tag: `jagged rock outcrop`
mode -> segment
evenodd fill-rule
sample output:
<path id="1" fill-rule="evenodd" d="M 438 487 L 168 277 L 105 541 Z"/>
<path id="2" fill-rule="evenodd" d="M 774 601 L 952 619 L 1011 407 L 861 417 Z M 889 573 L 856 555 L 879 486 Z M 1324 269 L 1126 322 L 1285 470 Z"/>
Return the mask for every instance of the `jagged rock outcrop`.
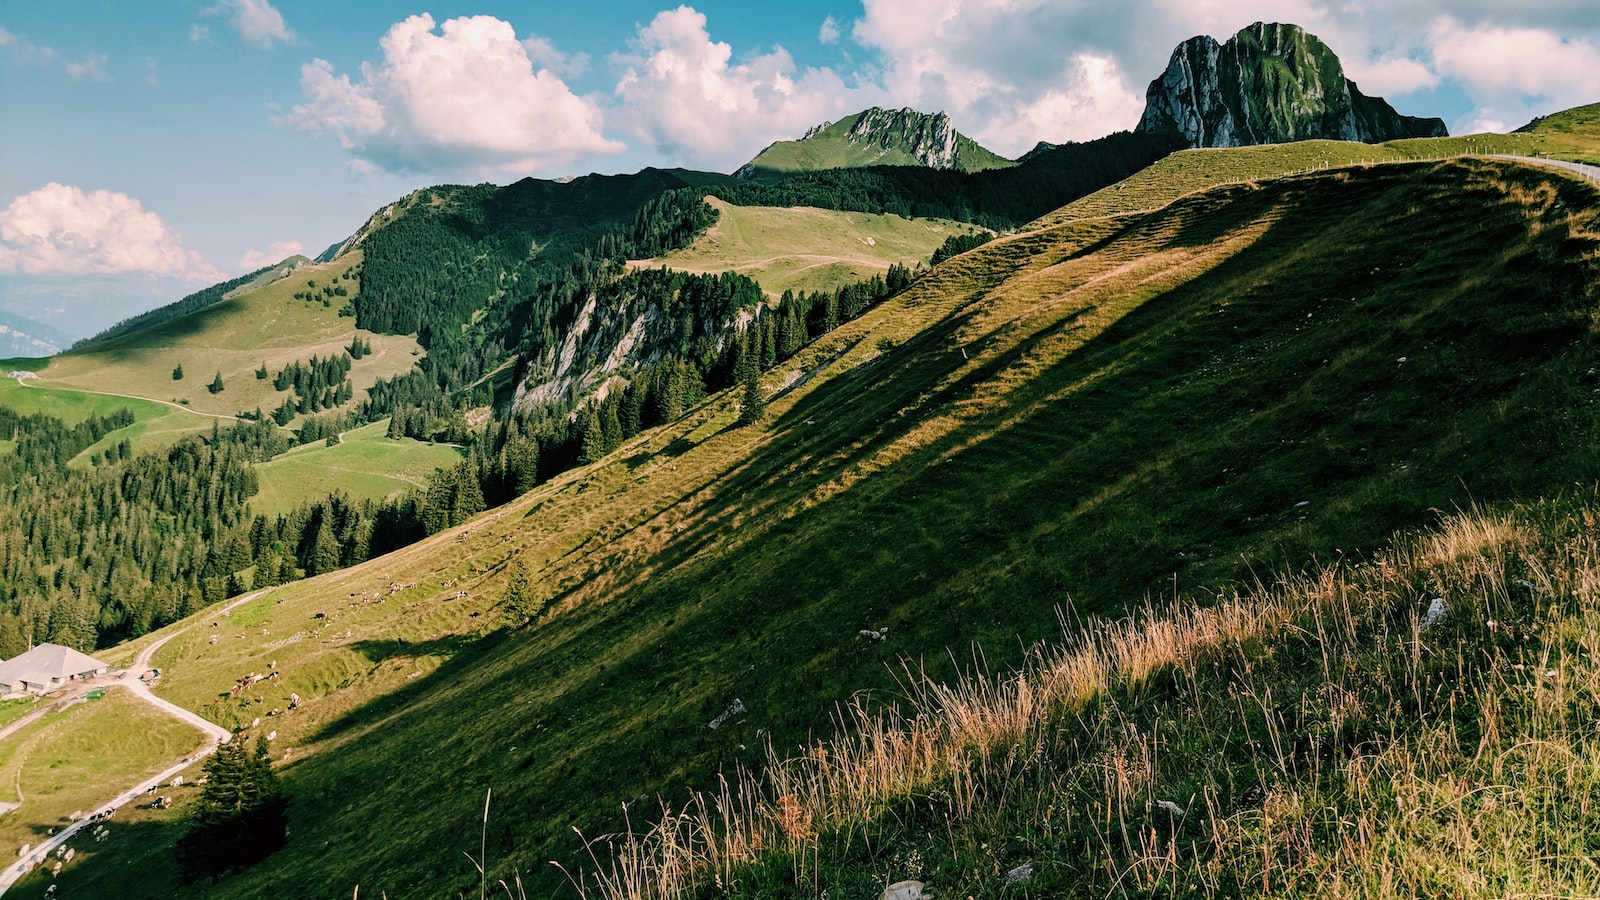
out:
<path id="1" fill-rule="evenodd" d="M 776 141 L 733 174 L 745 180 L 780 177 L 794 172 L 877 165 L 915 165 L 971 172 L 1014 165 L 1012 161 L 997 155 L 956 131 L 947 113 L 926 114 L 910 108 L 891 110 L 874 107 L 835 122 L 824 122 L 808 130 L 799 141 Z"/>
<path id="2" fill-rule="evenodd" d="M 1400 115 L 1381 98 L 1365 96 L 1346 76 L 1337 55 L 1319 39 L 1295 25 L 1256 22 L 1221 44 L 1206 34 L 1190 38 L 1176 47 L 1165 71 L 1147 89 L 1147 107 L 1136 130 L 1150 134 L 1176 133 L 1192 147 L 1233 147 L 1313 139 L 1332 139 L 1375 143 L 1401 138 L 1446 136 L 1443 120 Z"/>
<path id="3" fill-rule="evenodd" d="M 893 111 L 875 107 L 858 114 L 845 139 L 852 143 L 875 145 L 885 150 L 901 149 L 921 164 L 931 168 L 944 169 L 957 168 L 957 134 L 948 115 L 943 111 L 930 115 L 907 108 Z"/>

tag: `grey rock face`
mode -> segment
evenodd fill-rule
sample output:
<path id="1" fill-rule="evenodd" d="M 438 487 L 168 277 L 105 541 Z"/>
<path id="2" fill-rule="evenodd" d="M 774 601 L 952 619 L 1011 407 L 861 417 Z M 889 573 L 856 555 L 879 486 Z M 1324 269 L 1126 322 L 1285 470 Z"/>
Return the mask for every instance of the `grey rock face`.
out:
<path id="1" fill-rule="evenodd" d="M 1188 39 L 1175 49 L 1164 72 L 1148 86 L 1146 110 L 1136 130 L 1147 133 L 1176 133 L 1192 147 L 1230 147 L 1322 138 L 1354 141 L 1377 142 L 1410 137 L 1443 136 L 1447 133 L 1441 119 L 1402 116 L 1381 99 L 1363 95 L 1345 75 L 1338 57 L 1321 40 L 1294 25 L 1255 23 L 1221 44 L 1205 34 Z"/>
<path id="2" fill-rule="evenodd" d="M 875 107 L 863 112 L 849 130 L 847 138 L 851 143 L 876 145 L 884 149 L 902 147 L 922 164 L 934 168 L 954 168 L 957 161 L 956 132 L 947 113 L 924 114 L 909 108 L 891 111 Z"/>

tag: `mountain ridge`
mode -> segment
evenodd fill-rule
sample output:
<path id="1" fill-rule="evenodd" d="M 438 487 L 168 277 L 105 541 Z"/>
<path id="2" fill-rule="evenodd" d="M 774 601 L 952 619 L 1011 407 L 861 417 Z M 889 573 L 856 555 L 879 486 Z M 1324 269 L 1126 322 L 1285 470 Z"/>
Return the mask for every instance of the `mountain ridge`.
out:
<path id="1" fill-rule="evenodd" d="M 733 174 L 742 180 L 772 180 L 800 172 L 823 169 L 883 165 L 909 165 L 974 172 L 1011 166 L 1016 162 L 997 155 L 955 130 L 947 112 L 923 113 L 908 107 L 895 110 L 874 106 L 834 122 L 825 121 L 808 129 L 799 140 L 773 142 Z"/>

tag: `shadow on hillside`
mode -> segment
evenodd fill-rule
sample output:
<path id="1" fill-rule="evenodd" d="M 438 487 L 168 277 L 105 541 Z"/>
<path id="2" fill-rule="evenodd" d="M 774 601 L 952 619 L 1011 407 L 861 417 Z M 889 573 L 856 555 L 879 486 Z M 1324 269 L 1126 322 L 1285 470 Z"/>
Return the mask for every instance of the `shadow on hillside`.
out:
<path id="1" fill-rule="evenodd" d="M 857 369 L 816 385 L 768 424 L 768 446 L 689 492 L 671 511 L 692 525 L 658 549 L 643 539 L 633 558 L 604 557 L 617 576 L 607 596 L 527 629 L 463 642 L 438 670 L 327 725 L 318 740 L 437 697 L 424 714 L 402 717 L 378 740 L 307 758 L 318 783 L 350 785 L 329 809 L 328 830 L 394 826 L 415 810 L 390 813 L 375 798 L 400 760 L 412 766 L 409 793 L 437 798 L 436 820 L 473 824 L 483 804 L 460 785 L 485 781 L 524 802 L 498 807 L 534 854 L 577 853 L 568 830 L 620 827 L 618 803 L 659 795 L 674 803 L 740 764 L 758 764 L 763 740 L 785 752 L 831 729 L 841 703 L 874 688 L 901 698 L 898 660 L 946 677 L 968 646 L 980 645 L 997 671 L 1016 663 L 1029 642 L 1059 633 L 1058 604 L 1111 615 L 1146 597 L 1244 577 L 1255 560 L 1301 567 L 1317 555 L 1367 547 L 1463 498 L 1491 503 L 1592 475 L 1594 423 L 1578 422 L 1522 370 L 1584 371 L 1596 353 L 1551 325 L 1578 317 L 1550 285 L 1577 265 L 1484 261 L 1471 291 L 1427 297 L 1435 278 L 1457 282 L 1481 232 L 1461 235 L 1462 208 L 1430 208 L 1456 181 L 1390 178 L 1350 199 L 1335 180 L 1294 185 L 1306 204 L 1344 204 L 1354 215 L 1272 218 L 1254 242 L 1197 274 L 1167 273 L 1173 282 L 1070 352 L 1047 347 L 1083 324 L 1065 309 L 1026 334 L 1010 319 L 968 345 L 1004 347 L 962 376 L 961 336 L 979 314 L 965 307 Z M 904 443 L 900 456 L 846 485 L 840 477 L 1004 374 L 1011 380 L 1002 400 L 946 433 Z M 1292 188 L 1266 188 L 1214 211 L 1232 227 L 1257 221 Z M 377 848 L 401 885 L 445 853 Z M 1149 226 L 1163 244 L 1227 231 L 1179 216 Z M 1494 350 L 1518 332 L 1539 339 L 1517 358 Z M 709 725 L 737 697 L 747 712 L 712 730 Z M 887 641 L 859 634 L 890 624 Z"/>
<path id="2" fill-rule="evenodd" d="M 88 831 L 81 832 L 65 845 L 77 851 L 73 863 L 66 865 L 60 877 L 51 876 L 53 855 L 12 886 L 7 895 L 35 897 L 44 895 L 47 887 L 53 883 L 60 884 L 59 895 L 69 897 L 179 897 L 198 890 L 201 885 L 187 886 L 180 884 L 178 863 L 174 847 L 187 825 L 184 821 L 145 820 L 128 822 L 115 817 L 105 823 L 110 837 L 98 843 Z M 6 863 L 14 868 L 20 861 L 13 859 Z"/>
<path id="3" fill-rule="evenodd" d="M 385 640 L 361 640 L 348 645 L 376 665 L 397 658 L 413 658 L 431 656 L 447 659 L 451 658 L 478 640 L 464 635 L 448 634 L 438 638 L 420 641 L 410 641 L 400 638 Z"/>
<path id="4" fill-rule="evenodd" d="M 443 659 L 438 668 L 424 676 L 410 681 L 395 691 L 376 697 L 364 705 L 328 723 L 309 737 L 307 742 L 315 742 L 335 737 L 369 723 L 376 722 L 411 706 L 439 681 L 453 682 L 506 640 L 510 633 L 504 628 L 494 630 L 480 637 L 453 635 L 426 641 L 367 640 L 354 642 L 351 646 L 375 664 L 396 658 L 432 655 Z"/>

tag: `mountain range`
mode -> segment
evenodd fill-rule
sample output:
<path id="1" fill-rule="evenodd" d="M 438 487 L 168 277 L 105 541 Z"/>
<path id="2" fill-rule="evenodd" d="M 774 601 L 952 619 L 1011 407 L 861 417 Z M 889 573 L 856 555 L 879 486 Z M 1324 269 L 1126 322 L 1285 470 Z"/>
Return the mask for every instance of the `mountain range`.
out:
<path id="1" fill-rule="evenodd" d="M 734 175 L 677 170 L 420 189 L 396 200 L 315 260 L 296 256 L 146 314 L 53 359 L 26 386 L 0 381 L 0 656 L 49 639 L 158 676 L 155 693 L 230 730 L 281 778 L 287 829 L 245 861 L 194 854 L 188 821 L 213 793 L 197 766 L 78 837 L 59 877 L 68 896 L 445 896 L 753 896 L 964 896 L 1293 896 L 1381 882 L 1395 895 L 1447 895 L 1462 884 L 1583 896 L 1592 884 L 1587 807 L 1548 800 L 1600 791 L 1590 717 L 1600 636 L 1591 485 L 1600 481 L 1597 189 L 1571 174 L 1486 154 L 1589 156 L 1600 143 L 1600 105 L 1555 114 L 1516 134 L 1454 138 L 1358 92 L 1323 43 L 1294 26 L 1254 24 L 1225 43 L 1196 37 L 1177 48 L 1136 129 L 1004 160 L 957 133 L 947 115 L 874 108 L 765 149 Z M 27 724 L 2 750 L 20 805 L 0 818 L 0 841 L 36 844 L 122 788 L 196 752 L 185 727 L 116 690 Z M 18 888 L 43 893 L 52 866 L 38 865 Z"/>

